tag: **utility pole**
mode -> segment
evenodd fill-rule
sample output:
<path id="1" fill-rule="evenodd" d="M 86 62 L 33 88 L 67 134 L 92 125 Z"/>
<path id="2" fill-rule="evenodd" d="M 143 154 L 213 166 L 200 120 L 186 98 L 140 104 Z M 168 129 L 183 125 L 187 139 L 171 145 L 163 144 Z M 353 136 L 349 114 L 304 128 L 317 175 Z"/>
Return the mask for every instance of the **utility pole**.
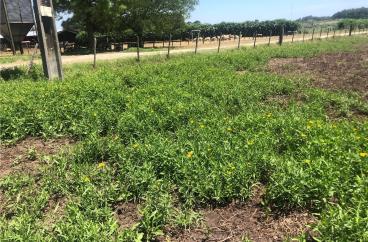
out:
<path id="1" fill-rule="evenodd" d="M 52 0 L 33 0 L 34 13 L 35 15 L 39 43 L 41 52 L 44 74 L 49 80 L 58 79 L 63 80 L 63 74 L 61 56 L 57 32 L 55 21 L 53 5 Z"/>

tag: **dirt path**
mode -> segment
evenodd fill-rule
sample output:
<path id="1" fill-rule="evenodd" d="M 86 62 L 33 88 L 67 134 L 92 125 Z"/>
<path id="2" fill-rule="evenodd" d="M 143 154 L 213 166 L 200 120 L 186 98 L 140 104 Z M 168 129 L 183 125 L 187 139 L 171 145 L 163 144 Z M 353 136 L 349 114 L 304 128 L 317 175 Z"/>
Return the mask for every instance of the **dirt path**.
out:
<path id="1" fill-rule="evenodd" d="M 123 59 L 136 58 L 137 54 L 134 52 L 125 53 L 127 52 L 117 52 L 113 53 L 102 53 L 97 55 L 97 61 L 108 61 L 112 60 Z M 62 62 L 66 65 L 70 64 L 87 63 L 92 63 L 94 58 L 92 54 L 88 55 L 84 55 L 62 56 Z M 217 51 L 218 47 L 216 41 L 211 43 L 199 44 L 198 52 L 206 52 Z M 188 46 L 185 46 L 180 49 L 175 49 L 171 50 L 171 55 L 181 54 L 194 52 L 194 47 L 193 43 Z M 17 61 L 17 62 L 5 64 L 1 64 L 0 69 L 5 69 L 17 67 L 22 66 L 26 66 L 30 63 L 27 61 Z M 238 41 L 231 40 L 222 42 L 221 49 L 236 49 L 238 45 Z M 141 57 L 150 56 L 163 56 L 167 55 L 167 49 L 162 51 L 141 52 Z M 248 47 L 253 46 L 254 43 L 252 39 L 246 38 L 241 41 L 241 47 Z M 268 44 L 268 37 L 257 38 L 257 45 L 263 45 Z M 295 42 L 299 42 L 303 40 L 303 35 L 296 35 L 294 39 Z M 271 40 L 271 44 L 277 44 L 279 38 L 274 36 Z M 292 42 L 292 36 L 285 36 L 284 42 Z M 313 35 L 309 34 L 305 36 L 305 40 L 311 40 Z M 335 36 L 346 36 L 349 34 L 340 33 Z M 368 32 L 354 33 L 357 35 L 367 34 Z M 320 38 L 326 39 L 328 34 L 324 33 L 324 35 Z M 36 60 L 35 63 L 37 64 L 41 64 L 41 60 Z M 315 39 L 319 39 L 319 34 L 315 34 Z M 332 38 L 332 33 L 328 36 Z"/>

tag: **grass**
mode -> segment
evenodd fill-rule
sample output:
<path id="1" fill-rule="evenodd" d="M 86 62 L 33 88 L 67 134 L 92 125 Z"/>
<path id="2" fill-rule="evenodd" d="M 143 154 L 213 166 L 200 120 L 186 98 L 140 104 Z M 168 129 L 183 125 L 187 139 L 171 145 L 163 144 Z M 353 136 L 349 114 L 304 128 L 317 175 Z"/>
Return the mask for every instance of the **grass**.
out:
<path id="1" fill-rule="evenodd" d="M 29 136 L 48 138 L 67 136 L 79 141 L 71 152 L 52 157 L 43 157 L 45 164 L 40 175 L 13 174 L 0 180 L 0 191 L 5 199 L 5 208 L 0 215 L 0 239 L 4 241 L 109 241 L 113 240 L 128 241 L 151 240 L 162 234 L 165 226 L 187 227 L 198 221 L 197 207 L 226 204 L 234 200 L 250 200 L 252 187 L 260 183 L 266 187 L 265 206 L 275 212 L 306 210 L 317 215 L 319 222 L 314 228 L 320 241 L 333 241 L 368 240 L 368 156 L 368 121 L 343 118 L 339 120 L 329 119 L 327 109 L 331 107 L 348 116 L 355 110 L 367 110 L 367 103 L 353 93 L 331 92 L 311 87 L 306 77 L 286 78 L 265 72 L 265 66 L 269 59 L 276 57 L 308 57 L 327 52 L 351 51 L 352 47 L 367 42 L 363 36 L 310 43 L 227 51 L 220 54 L 182 55 L 166 60 L 160 57 L 152 57 L 137 65 L 133 60 L 104 63 L 95 71 L 88 64 L 65 67 L 65 82 L 48 82 L 41 78 L 40 66 L 30 75 L 8 75 L 0 84 L 0 140 L 5 143 L 15 142 Z M 120 230 L 113 212 L 115 205 L 124 203 L 139 203 L 140 221 L 129 229 Z M 66 205 L 50 219 L 49 202 L 63 200 Z M 288 105 L 267 101 L 279 96 L 288 96 Z"/>

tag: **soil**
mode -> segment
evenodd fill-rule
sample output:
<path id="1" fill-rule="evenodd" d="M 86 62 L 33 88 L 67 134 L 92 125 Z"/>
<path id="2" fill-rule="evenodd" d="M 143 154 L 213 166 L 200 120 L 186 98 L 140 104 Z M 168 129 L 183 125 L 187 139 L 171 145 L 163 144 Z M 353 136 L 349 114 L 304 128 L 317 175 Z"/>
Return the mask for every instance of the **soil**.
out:
<path id="1" fill-rule="evenodd" d="M 74 142 L 72 140 L 65 138 L 45 141 L 39 138 L 28 138 L 18 143 L 10 146 L 0 145 L 0 179 L 12 173 L 17 172 L 25 172 L 30 174 L 34 174 L 39 166 L 42 162 L 43 156 L 55 155 L 64 149 L 71 146 Z"/>
<path id="2" fill-rule="evenodd" d="M 122 203 L 124 204 L 120 204 L 115 207 L 115 216 L 118 222 L 119 226 L 121 230 L 129 229 L 130 228 L 139 222 L 141 218 L 139 215 L 138 211 L 138 207 L 136 204 L 132 203 Z"/>
<path id="3" fill-rule="evenodd" d="M 293 238 L 309 231 L 308 226 L 316 223 L 317 219 L 307 212 L 294 212 L 288 215 L 278 216 L 266 213 L 261 205 L 264 189 L 258 189 L 253 196 L 252 200 L 245 204 L 237 203 L 230 204 L 224 207 L 210 208 L 199 211 L 203 216 L 203 222 L 199 227 L 186 230 L 180 230 L 169 228 L 165 230 L 166 237 L 161 238 L 160 241 L 176 241 L 185 242 L 204 241 L 208 242 L 213 241 L 219 242 L 232 241 L 242 241 L 248 239 L 255 242 L 276 241 L 283 241 L 289 238 Z"/>
<path id="4" fill-rule="evenodd" d="M 362 96 L 363 99 L 368 100 L 368 45 L 357 48 L 355 52 L 347 52 L 331 54 L 325 54 L 310 58 L 295 58 L 273 59 L 269 62 L 268 67 L 269 70 L 278 74 L 287 75 L 309 76 L 312 80 L 312 85 L 316 87 L 334 91 L 348 91 L 355 92 Z"/>

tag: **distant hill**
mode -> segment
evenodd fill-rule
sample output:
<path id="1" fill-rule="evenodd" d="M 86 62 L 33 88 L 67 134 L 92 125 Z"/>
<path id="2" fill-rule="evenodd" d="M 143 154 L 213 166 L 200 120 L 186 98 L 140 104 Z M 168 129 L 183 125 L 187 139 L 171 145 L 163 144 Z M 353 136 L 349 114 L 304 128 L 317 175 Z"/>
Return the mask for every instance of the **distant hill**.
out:
<path id="1" fill-rule="evenodd" d="M 328 16 L 324 16 L 320 17 L 316 16 L 311 16 L 313 15 L 308 16 L 298 19 L 298 21 L 306 22 L 311 21 L 323 21 L 335 19 L 368 19 L 368 8 L 362 7 L 363 8 L 349 9 L 343 10 L 334 14 L 334 15 L 330 17 Z"/>
<path id="2" fill-rule="evenodd" d="M 323 17 L 319 17 L 310 15 L 311 16 L 308 16 L 298 19 L 298 21 L 320 21 L 329 20 L 332 18 L 327 16 Z"/>
<path id="3" fill-rule="evenodd" d="M 363 8 L 350 9 L 341 11 L 333 15 L 332 18 L 337 19 L 342 19 L 346 18 L 353 19 L 368 19 L 368 8 L 362 7 Z"/>

